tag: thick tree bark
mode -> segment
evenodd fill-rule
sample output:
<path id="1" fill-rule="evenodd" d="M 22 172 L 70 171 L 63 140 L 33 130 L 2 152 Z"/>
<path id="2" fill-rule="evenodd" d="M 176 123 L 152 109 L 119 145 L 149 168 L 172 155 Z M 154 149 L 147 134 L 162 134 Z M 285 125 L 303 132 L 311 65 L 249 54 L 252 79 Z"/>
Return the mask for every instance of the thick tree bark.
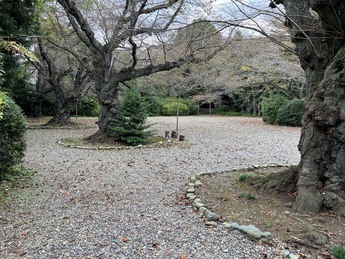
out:
<path id="1" fill-rule="evenodd" d="M 307 99 L 306 112 L 303 118 L 302 132 L 299 147 L 301 155 L 297 185 L 298 194 L 295 205 L 296 209 L 301 212 L 318 212 L 324 207 L 331 209 L 341 215 L 345 216 L 345 63 L 345 42 L 343 34 L 345 26 L 345 1 L 333 0 L 285 0 L 283 1 L 273 1 L 277 4 L 284 4 L 286 11 L 287 25 L 290 29 L 291 38 L 296 45 L 300 58 L 302 67 L 306 73 L 306 89 Z"/>
<path id="2" fill-rule="evenodd" d="M 111 137 L 111 131 L 109 127 L 111 122 L 116 115 L 117 114 L 118 94 L 118 84 L 117 82 L 110 85 L 106 85 L 101 91 L 98 95 L 98 96 L 101 106 L 100 117 L 99 115 L 98 122 L 99 130 L 97 134 L 104 137 L 105 138 Z"/>
<path id="3" fill-rule="evenodd" d="M 41 118 L 42 116 L 42 101 L 41 96 L 36 95 L 32 105 L 32 116 L 36 118 Z"/>
<path id="4" fill-rule="evenodd" d="M 300 171 L 299 178 L 297 185 L 298 189 L 298 196 L 296 202 L 296 208 L 300 211 L 305 211 L 318 212 L 322 206 L 332 209 L 338 213 L 345 216 L 345 87 L 345 68 L 344 64 L 345 58 L 345 45 L 339 51 L 331 63 L 327 68 L 322 80 L 308 103 L 306 113 L 304 117 L 302 133 L 299 146 L 301 153 Z"/>
<path id="5" fill-rule="evenodd" d="M 56 106 L 57 110 L 56 113 L 52 119 L 48 121 L 47 125 L 55 124 L 64 125 L 73 123 L 71 122 L 70 114 L 75 110 L 75 108 L 79 101 L 80 100 L 73 97 L 70 98 L 65 99 L 57 98 L 57 101 Z"/>

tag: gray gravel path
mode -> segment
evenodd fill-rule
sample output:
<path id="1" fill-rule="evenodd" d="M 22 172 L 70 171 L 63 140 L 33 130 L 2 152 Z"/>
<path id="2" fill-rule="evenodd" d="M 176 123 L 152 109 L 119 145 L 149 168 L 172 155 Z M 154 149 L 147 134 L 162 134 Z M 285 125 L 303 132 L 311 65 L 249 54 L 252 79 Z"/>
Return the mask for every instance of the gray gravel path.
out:
<path id="1" fill-rule="evenodd" d="M 297 145 L 301 129 L 266 125 L 258 118 L 215 117 L 180 117 L 180 131 L 192 145 L 188 149 L 180 147 L 121 150 L 86 150 L 67 148 L 56 144 L 56 140 L 66 137 L 92 134 L 96 128 L 80 130 L 29 130 L 25 166 L 37 168 L 38 172 L 33 178 L 33 185 L 18 191 L 18 197 L 9 210 L 1 212 L 1 216 L 8 221 L 1 223 L 0 244 L 0 258 L 7 258 L 96 258 L 263 258 L 263 253 L 267 253 L 269 258 L 274 258 L 274 253 L 270 248 L 259 245 L 236 231 L 230 232 L 222 228 L 207 228 L 189 206 L 179 204 L 179 198 L 185 191 L 188 179 L 197 172 L 221 171 L 236 167 L 243 168 L 255 164 L 259 165 L 276 164 L 297 164 L 299 159 Z M 168 117 L 157 117 L 149 119 L 157 123 L 154 127 L 163 135 L 165 130 L 174 130 L 176 118 Z"/>

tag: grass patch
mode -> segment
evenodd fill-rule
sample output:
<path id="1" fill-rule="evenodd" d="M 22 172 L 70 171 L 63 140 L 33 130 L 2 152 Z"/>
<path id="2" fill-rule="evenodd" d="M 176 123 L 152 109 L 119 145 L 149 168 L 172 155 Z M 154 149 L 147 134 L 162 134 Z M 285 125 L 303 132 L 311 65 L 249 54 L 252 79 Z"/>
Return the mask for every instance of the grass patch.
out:
<path id="1" fill-rule="evenodd" d="M 336 246 L 331 249 L 331 253 L 334 257 L 336 259 L 345 259 L 345 246 Z"/>
<path id="2" fill-rule="evenodd" d="M 242 174 L 240 174 L 238 179 L 240 182 L 244 182 L 249 179 L 253 177 L 253 175 L 252 174 L 244 173 Z"/>
<path id="3" fill-rule="evenodd" d="M 297 248 L 310 254 L 310 258 L 317 258 L 316 254 L 324 253 L 331 254 L 331 248 L 335 244 L 342 246 L 333 249 L 333 258 L 345 258 L 341 257 L 345 246 L 343 233 L 345 233 L 345 218 L 326 211 L 324 213 L 310 214 L 297 213 L 291 206 L 295 199 L 294 193 L 286 192 L 280 192 L 272 193 L 270 188 L 266 188 L 270 191 L 265 191 L 250 183 L 257 178 L 274 177 L 270 174 L 275 174 L 274 178 L 280 178 L 287 174 L 284 178 L 287 184 L 281 187 L 286 189 L 292 174 L 287 167 L 263 167 L 259 168 L 238 170 L 209 175 L 204 175 L 200 176 L 200 181 L 204 184 L 197 189 L 198 197 L 205 202 L 205 206 L 212 209 L 212 211 L 223 217 L 225 221 L 232 222 L 236 222 L 241 225 L 253 225 L 262 230 L 269 230 L 278 241 L 290 244 L 293 249 Z M 253 176 L 247 181 L 241 182 L 238 178 L 245 179 L 249 173 Z M 327 239 L 327 233 L 333 233 L 331 239 Z M 290 171 L 295 171 L 292 167 Z M 335 253 L 340 255 L 335 257 Z M 254 198 L 255 196 L 256 200 L 250 200 Z"/>
<path id="4" fill-rule="evenodd" d="M 256 200 L 256 196 L 252 194 L 248 193 L 241 193 L 239 196 L 239 198 L 247 200 Z"/>
<path id="5" fill-rule="evenodd" d="M 265 225 L 265 228 L 272 228 L 273 227 L 273 223 L 269 221 L 266 221 L 264 225 Z"/>
<path id="6" fill-rule="evenodd" d="M 97 137 L 93 139 L 93 135 L 88 137 L 72 137 L 63 139 L 59 141 L 59 143 L 65 146 L 70 147 L 82 148 L 91 149 L 120 149 L 130 147 L 132 147 L 124 142 L 116 141 L 112 138 L 104 138 L 98 139 Z M 159 136 L 153 136 L 149 137 L 145 145 L 138 145 L 138 147 L 144 146 L 149 146 L 162 145 L 166 144 L 167 140 L 166 138 Z"/>

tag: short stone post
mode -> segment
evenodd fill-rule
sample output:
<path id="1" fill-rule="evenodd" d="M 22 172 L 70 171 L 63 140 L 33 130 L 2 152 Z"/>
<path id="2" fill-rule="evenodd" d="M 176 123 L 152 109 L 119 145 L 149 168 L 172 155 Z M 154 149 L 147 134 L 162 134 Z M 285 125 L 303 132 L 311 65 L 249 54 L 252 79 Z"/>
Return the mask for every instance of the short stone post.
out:
<path id="1" fill-rule="evenodd" d="M 172 131 L 171 134 L 171 138 L 177 138 L 177 132 L 176 131 Z"/>

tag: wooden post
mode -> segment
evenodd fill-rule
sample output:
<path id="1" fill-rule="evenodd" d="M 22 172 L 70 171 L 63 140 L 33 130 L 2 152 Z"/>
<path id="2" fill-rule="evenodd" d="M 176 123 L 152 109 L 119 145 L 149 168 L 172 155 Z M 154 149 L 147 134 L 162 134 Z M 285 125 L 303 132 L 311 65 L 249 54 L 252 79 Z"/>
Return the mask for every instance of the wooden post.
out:
<path id="1" fill-rule="evenodd" d="M 179 97 L 177 97 L 177 110 L 176 125 L 176 139 L 178 134 L 179 128 L 179 105 L 180 105 L 179 101 Z"/>

